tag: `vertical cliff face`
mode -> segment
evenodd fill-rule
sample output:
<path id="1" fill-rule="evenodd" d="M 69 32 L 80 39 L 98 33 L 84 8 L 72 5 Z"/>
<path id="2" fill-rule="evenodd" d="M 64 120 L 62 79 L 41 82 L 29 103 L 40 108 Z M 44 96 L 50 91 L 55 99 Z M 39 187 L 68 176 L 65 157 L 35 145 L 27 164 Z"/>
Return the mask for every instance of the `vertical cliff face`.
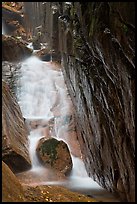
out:
<path id="1" fill-rule="evenodd" d="M 134 183 L 135 175 L 134 168 L 135 148 L 134 144 L 135 130 L 135 108 L 135 69 L 134 62 L 135 58 L 134 33 L 134 4 L 121 2 L 117 3 L 106 3 L 102 2 L 81 4 L 77 2 L 72 5 L 64 5 L 64 12 L 68 15 L 62 15 L 59 20 L 60 42 L 60 48 L 62 55 L 62 60 L 66 81 L 70 91 L 76 111 L 77 117 L 78 128 L 80 135 L 79 139 L 85 162 L 88 173 L 92 177 L 107 189 L 117 192 L 123 200 L 134 201 Z"/>
<path id="2" fill-rule="evenodd" d="M 43 8 L 46 12 L 43 18 L 43 37 L 50 42 L 51 48 L 54 48 L 56 52 L 60 51 L 61 55 L 62 64 L 64 68 L 64 74 L 69 91 L 75 107 L 77 119 L 77 128 L 79 132 L 79 140 L 85 164 L 89 175 L 97 181 L 102 186 L 119 194 L 122 200 L 131 201 L 135 201 L 135 171 L 134 167 L 135 151 L 135 64 L 135 37 L 134 33 L 135 29 L 135 7 L 134 2 L 87 2 L 83 3 L 77 2 L 68 2 L 58 3 L 45 2 Z"/>

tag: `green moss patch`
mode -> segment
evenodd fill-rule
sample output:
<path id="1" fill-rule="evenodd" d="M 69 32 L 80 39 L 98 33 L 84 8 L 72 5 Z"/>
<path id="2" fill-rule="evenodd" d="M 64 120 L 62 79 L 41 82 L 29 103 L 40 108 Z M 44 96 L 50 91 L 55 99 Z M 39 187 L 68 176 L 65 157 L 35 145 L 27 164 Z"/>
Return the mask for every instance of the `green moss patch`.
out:
<path id="1" fill-rule="evenodd" d="M 45 154 L 49 155 L 49 157 L 51 161 L 50 162 L 50 163 L 52 167 L 53 163 L 57 158 L 57 150 L 56 149 L 59 143 L 59 141 L 53 138 L 49 140 L 47 140 L 42 144 L 41 149 L 43 155 L 44 157 L 44 153 Z"/>

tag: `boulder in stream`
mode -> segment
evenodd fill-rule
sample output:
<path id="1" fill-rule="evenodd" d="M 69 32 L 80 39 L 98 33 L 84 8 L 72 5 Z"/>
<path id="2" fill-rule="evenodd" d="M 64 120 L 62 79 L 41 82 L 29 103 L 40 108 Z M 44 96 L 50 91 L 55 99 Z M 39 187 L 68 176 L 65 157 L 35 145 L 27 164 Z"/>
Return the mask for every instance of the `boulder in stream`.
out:
<path id="1" fill-rule="evenodd" d="M 67 145 L 64 141 L 60 140 L 59 142 L 57 139 L 53 138 L 48 139 L 44 138 L 41 138 L 36 149 L 37 154 L 39 159 L 44 166 L 49 166 L 56 170 L 60 171 L 64 174 L 66 175 L 66 174 L 70 173 L 70 172 L 72 168 L 72 161 L 68 146 Z"/>
<path id="2" fill-rule="evenodd" d="M 15 173 L 27 170 L 31 167 L 31 164 L 28 149 L 27 128 L 26 128 L 22 114 L 16 99 L 15 97 L 10 90 L 8 84 L 7 86 L 6 82 L 2 81 L 2 158 L 5 163 L 9 166 L 11 170 Z"/>

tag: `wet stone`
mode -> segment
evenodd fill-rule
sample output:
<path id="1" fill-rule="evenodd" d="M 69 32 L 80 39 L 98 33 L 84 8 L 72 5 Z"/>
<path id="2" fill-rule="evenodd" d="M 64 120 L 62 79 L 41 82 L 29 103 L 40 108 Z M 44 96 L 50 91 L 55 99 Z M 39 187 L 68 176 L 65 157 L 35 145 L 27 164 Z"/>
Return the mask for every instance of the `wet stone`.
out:
<path id="1" fill-rule="evenodd" d="M 5 61 L 3 61 L 2 64 L 2 79 L 7 82 L 9 86 L 13 93 L 15 94 L 17 90 L 17 86 L 19 88 L 20 86 L 18 78 L 19 78 L 21 65 L 20 63 L 16 63 Z"/>
<path id="2" fill-rule="evenodd" d="M 5 163 L 10 167 L 13 172 L 19 172 L 27 170 L 31 168 L 31 163 L 29 155 L 28 148 L 29 143 L 28 142 L 27 131 L 20 108 L 15 97 L 6 83 L 7 82 L 2 81 L 2 128 L 2 158 Z"/>
<path id="3" fill-rule="evenodd" d="M 27 47 L 26 48 L 26 44 L 14 37 L 8 36 L 6 36 L 2 35 L 2 51 L 3 49 L 2 56 L 2 61 L 4 61 L 17 62 L 22 60 L 30 56 L 31 56 L 32 52 L 32 50 Z"/>
<path id="4" fill-rule="evenodd" d="M 58 141 L 58 140 L 54 138 L 48 139 L 43 138 L 41 139 L 40 139 L 39 143 L 36 149 L 36 150 L 38 157 L 43 165 L 48 166 L 49 166 L 52 168 L 58 170 L 56 171 L 60 171 L 64 174 L 69 174 L 72 168 L 72 161 L 71 157 L 67 144 L 63 141 L 62 140 Z"/>

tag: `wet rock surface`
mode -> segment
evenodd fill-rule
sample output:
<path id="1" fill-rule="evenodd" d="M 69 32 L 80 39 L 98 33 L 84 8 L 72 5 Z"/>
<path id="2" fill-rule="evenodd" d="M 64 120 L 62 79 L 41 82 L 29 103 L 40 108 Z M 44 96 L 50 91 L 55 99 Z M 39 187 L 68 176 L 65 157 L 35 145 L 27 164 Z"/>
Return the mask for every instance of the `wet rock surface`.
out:
<path id="1" fill-rule="evenodd" d="M 45 55 L 50 54 L 49 51 L 50 53 L 50 49 L 48 47 L 46 48 L 41 49 L 37 51 L 32 55 L 39 57 L 41 60 Z"/>
<path id="2" fill-rule="evenodd" d="M 28 151 L 28 145 L 27 130 L 25 125 L 24 122 L 20 108 L 15 97 L 11 92 L 9 86 L 5 83 L 7 82 L 2 81 L 2 158 L 5 163 L 10 167 L 13 172 L 19 172 L 27 170 L 31 167 L 31 164 Z"/>
<path id="3" fill-rule="evenodd" d="M 33 202 L 98 202 L 96 199 L 88 197 L 88 196 L 83 195 L 76 192 L 72 192 L 67 189 L 63 187 L 57 186 L 53 186 L 47 185 L 49 186 L 43 186 L 29 187 L 25 187 L 26 190 L 25 195 L 29 201 Z"/>
<path id="4" fill-rule="evenodd" d="M 27 35 L 25 29 L 25 24 L 23 10 L 23 2 L 15 2 L 17 3 L 11 2 L 3 2 L 2 7 L 2 34 L 6 35 L 10 35 L 16 37 L 20 39 L 26 40 L 28 36 Z"/>
<path id="5" fill-rule="evenodd" d="M 42 163 L 43 164 L 46 166 L 49 166 L 56 170 L 62 172 L 60 173 L 66 174 L 70 173 L 70 172 L 72 168 L 72 161 L 68 146 L 67 145 L 64 141 L 58 141 L 57 139 L 53 138 L 48 139 L 44 138 L 43 138 L 41 139 L 40 139 L 37 147 L 36 150 L 38 157 Z"/>
<path id="6" fill-rule="evenodd" d="M 57 186 L 49 186 L 51 185 L 43 186 L 28 186 L 30 185 L 25 186 L 21 185 L 21 184 L 16 176 L 4 162 L 2 162 L 2 202 L 49 202 L 97 202 L 95 199 L 87 197 L 87 196 L 74 192 L 72 192 L 68 190 L 65 188 Z"/>
<path id="7" fill-rule="evenodd" d="M 63 3 L 63 15 L 66 11 L 68 16 L 60 18 L 59 27 L 60 25 L 60 46 L 62 54 L 62 60 L 64 68 L 64 74 L 75 106 L 77 118 L 77 123 L 80 134 L 79 140 L 84 157 L 87 170 L 90 176 L 100 183 L 100 185 L 119 194 L 122 200 L 133 201 L 135 200 L 135 151 L 135 67 L 134 63 L 135 55 L 135 45 L 134 24 L 135 22 L 134 3 L 129 4 L 125 2 L 113 3 L 107 3 L 103 2 L 97 3 L 77 3 L 67 6 Z"/>
<path id="8" fill-rule="evenodd" d="M 41 49 L 41 50 L 34 53 L 34 56 L 36 56 L 43 61 L 49 61 L 53 60 L 55 62 L 60 62 L 59 58 L 57 54 L 49 50 L 49 48 L 45 49 Z"/>
<path id="9" fill-rule="evenodd" d="M 17 90 L 17 84 L 19 88 L 19 86 L 18 79 L 20 71 L 20 67 L 21 67 L 20 63 L 14 63 L 6 61 L 3 61 L 2 64 L 2 78 L 9 86 L 12 92 L 15 94 L 15 93 Z"/>
<path id="10" fill-rule="evenodd" d="M 2 161 L 2 202 L 22 202 L 26 201 L 24 194 L 24 192 L 23 188 L 20 183 L 18 179 L 6 164 Z"/>
<path id="11" fill-rule="evenodd" d="M 32 50 L 26 47 L 26 44 L 14 37 L 8 36 L 6 36 L 2 35 L 2 61 L 18 62 L 30 56 L 31 56 L 32 52 Z"/>

